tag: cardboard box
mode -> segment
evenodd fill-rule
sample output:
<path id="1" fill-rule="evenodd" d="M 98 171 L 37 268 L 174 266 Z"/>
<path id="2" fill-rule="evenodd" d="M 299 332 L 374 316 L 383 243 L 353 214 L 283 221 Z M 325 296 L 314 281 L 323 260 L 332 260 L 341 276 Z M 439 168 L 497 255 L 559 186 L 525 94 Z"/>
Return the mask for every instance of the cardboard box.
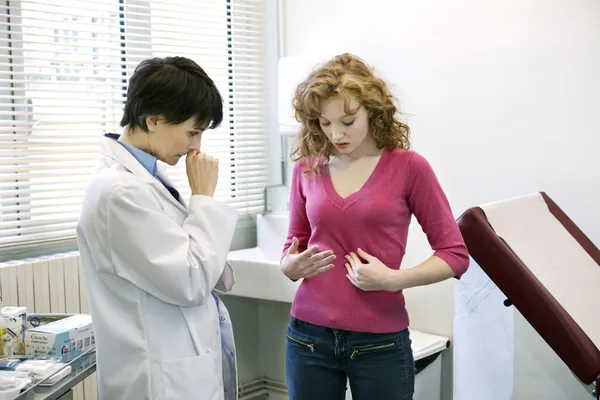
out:
<path id="1" fill-rule="evenodd" d="M 50 323 L 75 315 L 71 313 L 67 314 L 68 313 L 27 313 L 26 320 L 25 329 L 35 328 Z"/>
<path id="2" fill-rule="evenodd" d="M 5 334 L 11 340 L 3 342 L 3 350 L 5 350 L 6 345 L 13 346 L 9 353 L 13 353 L 8 355 L 5 351 L 3 356 L 9 356 L 13 354 L 24 354 L 24 336 L 27 307 L 7 307 L 0 308 L 0 317 L 4 318 L 4 326 L 6 326 L 7 330 Z"/>
<path id="3" fill-rule="evenodd" d="M 52 356 L 61 358 L 63 362 L 67 362 L 86 351 L 94 347 L 95 341 L 93 333 L 91 316 L 84 314 L 79 314 L 34 328 L 27 329 L 25 332 L 25 347 L 27 355 L 40 356 Z"/>

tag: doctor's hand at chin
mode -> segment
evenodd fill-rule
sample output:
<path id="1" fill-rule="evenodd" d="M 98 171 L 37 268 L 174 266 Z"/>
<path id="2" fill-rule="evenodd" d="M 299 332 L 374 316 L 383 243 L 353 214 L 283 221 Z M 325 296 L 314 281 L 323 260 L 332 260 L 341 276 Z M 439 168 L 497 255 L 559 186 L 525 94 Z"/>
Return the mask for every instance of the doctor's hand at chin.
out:
<path id="1" fill-rule="evenodd" d="M 218 160 L 196 150 L 191 150 L 186 157 L 186 171 L 190 188 L 193 195 L 213 196 L 215 191 L 218 179 Z"/>
<path id="2" fill-rule="evenodd" d="M 392 283 L 398 271 L 392 270 L 384 264 L 376 257 L 367 253 L 359 248 L 356 253 L 352 252 L 345 256 L 346 260 L 345 266 L 347 270 L 347 279 L 356 287 L 364 291 L 393 291 Z"/>

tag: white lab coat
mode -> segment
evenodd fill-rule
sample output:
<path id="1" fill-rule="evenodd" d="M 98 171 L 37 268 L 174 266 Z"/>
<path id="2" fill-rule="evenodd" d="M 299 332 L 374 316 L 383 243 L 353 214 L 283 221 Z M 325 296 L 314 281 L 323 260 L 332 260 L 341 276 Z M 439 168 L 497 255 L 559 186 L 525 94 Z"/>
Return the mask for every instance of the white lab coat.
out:
<path id="1" fill-rule="evenodd" d="M 97 345 L 99 398 L 106 400 L 229 400 L 237 398 L 237 372 L 235 348 L 229 315 L 222 301 L 216 302 L 211 293 L 214 289 L 223 292 L 230 291 L 234 281 L 233 271 L 226 260 L 237 222 L 237 213 L 229 207 L 207 196 L 193 195 L 189 207 L 176 200 L 160 181 L 155 178 L 120 144 L 109 138 L 103 137 L 98 162 L 88 185 L 77 230 L 78 241 Z M 159 172 L 164 181 L 168 178 Z"/>

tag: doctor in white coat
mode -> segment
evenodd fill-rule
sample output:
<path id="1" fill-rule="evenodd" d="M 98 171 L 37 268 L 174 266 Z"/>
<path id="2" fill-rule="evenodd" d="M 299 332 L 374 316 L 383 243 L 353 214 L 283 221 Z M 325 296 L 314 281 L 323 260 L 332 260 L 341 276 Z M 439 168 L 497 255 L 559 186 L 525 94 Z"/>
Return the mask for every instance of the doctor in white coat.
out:
<path id="1" fill-rule="evenodd" d="M 204 130 L 218 126 L 222 119 L 222 99 L 213 82 L 197 64 L 184 57 L 145 60 L 139 65 L 130 80 L 122 123 L 123 135 L 106 135 L 102 139 L 98 163 L 87 188 L 77 229 L 78 241 L 96 339 L 99 395 L 102 400 L 232 400 L 237 398 L 236 354 L 228 311 L 215 293 L 229 291 L 234 283 L 233 271 L 226 260 L 237 222 L 237 212 L 213 198 L 218 174 L 218 162 L 200 151 L 200 140 Z M 174 166 L 184 156 L 192 195 L 188 206 L 157 165 L 157 159 Z"/>

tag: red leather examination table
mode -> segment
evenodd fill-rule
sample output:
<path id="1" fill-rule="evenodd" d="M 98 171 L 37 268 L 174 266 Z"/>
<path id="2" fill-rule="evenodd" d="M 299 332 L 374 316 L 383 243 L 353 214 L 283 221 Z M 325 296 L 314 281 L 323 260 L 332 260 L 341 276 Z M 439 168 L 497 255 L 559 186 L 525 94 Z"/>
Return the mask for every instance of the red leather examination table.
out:
<path id="1" fill-rule="evenodd" d="M 511 368 L 517 368 L 511 358 L 513 327 L 507 318 L 509 307 L 514 307 L 564 363 L 592 398 L 599 398 L 595 391 L 600 387 L 600 251 L 546 193 L 541 192 L 470 208 L 457 220 L 471 257 L 471 282 L 457 283 L 454 348 L 455 400 L 521 398 L 512 394 Z M 485 368 L 494 373 L 485 375 Z"/>

